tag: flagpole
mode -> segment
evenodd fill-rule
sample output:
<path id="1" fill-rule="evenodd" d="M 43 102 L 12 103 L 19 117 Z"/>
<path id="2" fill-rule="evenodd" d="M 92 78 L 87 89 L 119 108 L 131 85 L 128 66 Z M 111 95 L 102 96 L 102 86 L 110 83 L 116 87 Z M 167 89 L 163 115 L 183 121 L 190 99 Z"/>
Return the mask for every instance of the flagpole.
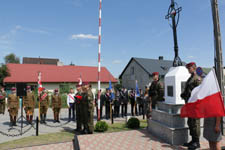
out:
<path id="1" fill-rule="evenodd" d="M 99 37 L 98 42 L 98 121 L 100 121 L 100 98 L 101 90 L 100 92 L 101 86 L 100 80 L 101 64 L 101 15 L 102 11 L 101 13 L 102 4 L 102 0 L 100 0 L 99 3 L 99 35 L 98 39 Z"/>
<path id="2" fill-rule="evenodd" d="M 215 57 L 215 65 L 217 77 L 221 91 L 222 97 L 224 101 L 224 81 L 223 64 L 222 51 L 221 36 L 220 27 L 219 16 L 218 5 L 218 1 L 216 0 L 211 0 L 212 14 L 214 29 L 214 39 Z M 223 124 L 223 117 L 221 121 L 222 134 L 224 135 Z"/>

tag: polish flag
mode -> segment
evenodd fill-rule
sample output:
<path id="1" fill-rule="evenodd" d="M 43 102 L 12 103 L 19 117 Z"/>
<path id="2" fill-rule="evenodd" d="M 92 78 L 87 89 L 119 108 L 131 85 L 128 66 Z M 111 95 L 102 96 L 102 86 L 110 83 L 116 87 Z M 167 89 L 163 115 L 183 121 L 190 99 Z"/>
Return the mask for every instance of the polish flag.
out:
<path id="1" fill-rule="evenodd" d="M 43 89 L 41 81 L 41 72 L 39 72 L 38 75 L 38 92 L 39 96 L 40 94 Z"/>
<path id="2" fill-rule="evenodd" d="M 220 117 L 225 116 L 225 112 L 224 105 L 222 97 L 218 83 L 215 73 L 214 69 L 212 69 L 204 79 L 200 85 L 193 89 L 193 90 L 187 104 L 186 104 L 181 108 L 181 112 L 180 116 L 182 117 L 199 118 Z"/>

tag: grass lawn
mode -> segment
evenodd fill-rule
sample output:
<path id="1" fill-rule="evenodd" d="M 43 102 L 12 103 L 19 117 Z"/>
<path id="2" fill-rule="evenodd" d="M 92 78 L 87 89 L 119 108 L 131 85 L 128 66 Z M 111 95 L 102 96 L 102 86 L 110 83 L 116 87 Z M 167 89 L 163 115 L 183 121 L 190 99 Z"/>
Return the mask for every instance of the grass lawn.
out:
<path id="1" fill-rule="evenodd" d="M 3 143 L 0 144 L 0 150 L 4 150 L 11 149 L 15 148 L 32 146 L 39 145 L 50 144 L 54 143 L 67 142 L 72 141 L 73 137 L 74 137 L 74 133 L 70 132 L 63 131 L 61 132 L 45 134 L 37 136 L 32 136 L 23 138 L 16 140 L 11 141 Z M 108 132 L 107 130 L 106 133 L 115 132 L 133 130 L 128 128 L 127 128 L 125 123 L 116 123 L 112 124 L 109 124 Z M 144 128 L 147 127 L 147 121 L 145 120 L 140 120 L 140 128 Z M 99 132 L 94 132 L 97 133 Z"/>

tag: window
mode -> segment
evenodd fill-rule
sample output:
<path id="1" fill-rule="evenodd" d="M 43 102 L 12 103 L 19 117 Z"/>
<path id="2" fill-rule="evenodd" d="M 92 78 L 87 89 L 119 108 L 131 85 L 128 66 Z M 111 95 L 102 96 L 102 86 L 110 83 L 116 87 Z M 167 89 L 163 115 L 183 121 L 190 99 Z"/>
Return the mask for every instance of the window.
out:
<path id="1" fill-rule="evenodd" d="M 131 75 L 134 75 L 134 67 L 131 67 Z"/>

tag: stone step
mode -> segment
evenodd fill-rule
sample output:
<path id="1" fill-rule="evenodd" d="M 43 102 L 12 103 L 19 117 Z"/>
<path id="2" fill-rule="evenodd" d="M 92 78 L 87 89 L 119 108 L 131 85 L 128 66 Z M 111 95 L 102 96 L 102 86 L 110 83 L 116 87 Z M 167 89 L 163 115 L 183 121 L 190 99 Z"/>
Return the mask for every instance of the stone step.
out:
<path id="1" fill-rule="evenodd" d="M 187 127 L 179 128 L 171 128 L 161 123 L 151 119 L 149 119 L 148 122 L 148 131 L 153 135 L 169 144 L 174 145 L 183 145 L 185 143 L 190 141 L 191 139 L 190 134 L 189 136 L 189 131 Z M 203 128 L 201 128 L 201 140 L 203 139 L 202 134 L 203 132 Z"/>
<path id="2" fill-rule="evenodd" d="M 158 102 L 157 105 L 157 109 L 170 113 L 175 114 L 180 114 L 181 107 L 185 105 L 181 104 L 168 104 L 164 102 Z"/>
<path id="3" fill-rule="evenodd" d="M 181 128 L 188 127 L 187 122 L 187 118 L 181 118 L 179 114 L 171 114 L 167 112 L 159 110 L 152 110 L 152 120 L 159 122 L 166 125 L 167 126 L 171 127 L 172 128 Z"/>
<path id="4" fill-rule="evenodd" d="M 154 120 L 161 123 L 166 125 L 172 128 L 179 128 L 188 127 L 187 122 L 188 119 L 186 118 L 182 118 L 181 119 L 180 114 L 173 114 L 163 111 L 154 109 L 153 111 L 152 109 L 152 120 Z M 204 119 L 200 119 L 200 126 L 203 126 L 204 122 Z"/>

